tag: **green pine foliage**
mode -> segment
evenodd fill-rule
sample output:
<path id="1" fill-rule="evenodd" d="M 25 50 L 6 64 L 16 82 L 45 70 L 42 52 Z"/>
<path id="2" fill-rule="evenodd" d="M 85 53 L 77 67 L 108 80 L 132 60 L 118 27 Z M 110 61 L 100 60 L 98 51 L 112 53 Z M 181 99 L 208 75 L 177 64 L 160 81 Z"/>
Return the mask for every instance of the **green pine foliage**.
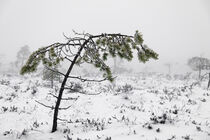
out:
<path id="1" fill-rule="evenodd" d="M 76 64 L 80 65 L 84 62 L 92 64 L 101 71 L 105 73 L 102 75 L 110 81 L 113 81 L 112 73 L 110 67 L 105 63 L 108 58 L 108 56 L 115 57 L 120 57 L 121 59 L 125 59 L 129 61 L 133 60 L 133 54 L 136 50 L 139 61 L 144 63 L 150 60 L 151 59 L 158 59 L 158 54 L 151 49 L 144 45 L 143 44 L 144 41 L 142 35 L 139 31 L 136 31 L 134 35 L 135 36 L 130 36 L 118 34 L 102 34 L 98 36 L 90 36 L 91 40 L 90 45 L 86 45 L 84 48 L 82 55 L 77 59 Z M 45 65 L 49 67 L 52 67 L 60 63 L 63 59 L 64 58 L 59 57 L 55 50 L 54 50 L 56 46 L 50 46 L 48 47 L 44 47 L 32 53 L 27 62 L 22 68 L 21 70 L 21 74 L 23 74 L 33 72 L 37 69 L 37 67 L 40 63 L 41 62 Z"/>
<path id="2" fill-rule="evenodd" d="M 140 49 L 138 49 L 138 58 L 140 62 L 147 63 L 145 62 L 149 61 L 150 58 L 154 59 L 158 59 L 158 54 L 156 53 L 145 45 L 142 45 L 144 46 Z"/>
<path id="3" fill-rule="evenodd" d="M 106 78 L 111 81 L 113 80 L 111 71 L 109 66 L 106 65 L 105 62 L 107 60 L 108 56 L 116 57 L 117 56 L 121 58 L 121 59 L 125 59 L 129 61 L 131 61 L 133 57 L 133 53 L 135 49 L 136 50 L 139 61 L 145 63 L 151 59 L 158 59 L 158 54 L 156 53 L 145 45 L 143 45 L 143 41 L 142 34 L 137 31 L 136 32 L 134 36 L 135 37 L 122 36 L 124 37 L 112 36 L 104 35 L 104 37 L 102 37 L 96 40 L 96 44 L 98 47 L 94 49 L 92 49 L 86 48 L 86 51 L 83 57 L 83 61 L 93 64 L 97 68 L 98 68 L 102 71 L 104 71 L 104 77 L 108 77 Z M 95 53 L 94 57 L 91 55 Z"/>
<path id="4" fill-rule="evenodd" d="M 31 73 L 36 71 L 38 66 L 40 63 L 41 61 L 42 63 L 42 64 L 48 67 L 52 67 L 60 63 L 63 59 L 63 58 L 58 57 L 56 53 L 55 52 L 53 47 L 49 49 L 49 47 L 44 47 L 42 48 L 41 48 L 31 54 L 28 59 L 26 63 L 21 69 L 20 74 L 22 75 L 27 73 Z"/>
<path id="5" fill-rule="evenodd" d="M 142 45 L 144 40 L 143 39 L 141 32 L 140 34 L 139 31 L 136 31 L 135 35 L 134 36 L 134 40 L 137 45 Z"/>

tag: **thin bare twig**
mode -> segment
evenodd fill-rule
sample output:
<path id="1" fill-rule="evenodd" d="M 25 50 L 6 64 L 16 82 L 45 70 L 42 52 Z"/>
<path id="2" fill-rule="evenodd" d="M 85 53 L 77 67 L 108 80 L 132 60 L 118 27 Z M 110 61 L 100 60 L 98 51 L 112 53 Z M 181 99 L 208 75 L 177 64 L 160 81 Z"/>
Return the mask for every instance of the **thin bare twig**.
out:
<path id="1" fill-rule="evenodd" d="M 57 118 L 58 120 L 63 121 L 69 123 L 73 123 L 70 119 L 69 121 L 66 119 Z"/>
<path id="2" fill-rule="evenodd" d="M 95 93 L 92 94 L 84 92 L 86 91 L 79 92 L 81 91 L 77 92 L 78 93 L 86 95 L 98 95 L 102 93 L 100 92 L 93 94 Z"/>
<path id="3" fill-rule="evenodd" d="M 56 70 L 54 70 L 46 66 L 45 67 L 49 70 L 59 74 L 63 76 L 65 76 L 65 74 Z"/>
<path id="4" fill-rule="evenodd" d="M 67 98 L 63 98 L 60 100 L 76 100 L 74 101 L 78 100 L 79 96 L 76 98 L 69 97 Z M 59 98 L 57 96 L 51 93 L 47 93 L 50 95 L 56 98 Z"/>
<path id="5" fill-rule="evenodd" d="M 54 106 L 50 106 L 46 105 L 45 104 L 40 102 L 36 100 L 34 101 L 45 107 L 52 109 L 52 110 L 56 108 Z M 66 110 L 72 106 L 71 104 L 70 106 L 62 108 L 59 108 L 59 110 Z"/>
<path id="6" fill-rule="evenodd" d="M 67 89 L 72 90 L 74 92 L 72 93 L 77 93 L 87 95 L 97 95 L 101 94 L 101 92 L 95 93 L 87 93 L 87 91 L 75 91 L 74 89 L 68 88 L 64 88 Z"/>
<path id="7" fill-rule="evenodd" d="M 71 53 L 71 55 L 67 54 L 63 49 L 60 50 L 63 52 L 64 55 L 68 57 L 74 57 L 76 54 L 73 54 Z M 71 52 L 71 51 L 70 51 Z"/>
<path id="8" fill-rule="evenodd" d="M 59 108 L 59 110 L 66 110 L 70 108 L 71 107 L 73 106 L 71 104 L 70 106 L 64 107 L 63 108 Z"/>
<path id="9" fill-rule="evenodd" d="M 54 108 L 54 106 L 49 106 L 42 103 L 36 100 L 34 101 L 40 104 L 45 107 L 49 108 L 53 110 Z"/>
<path id="10" fill-rule="evenodd" d="M 71 62 L 74 62 L 72 60 L 67 57 L 64 58 Z"/>
<path id="11" fill-rule="evenodd" d="M 100 80 L 90 79 L 85 79 L 80 77 L 82 76 L 67 76 L 70 78 L 77 79 L 83 82 L 88 82 L 86 81 L 95 82 L 101 82 L 107 80 L 107 78 L 105 78 Z"/>
<path id="12" fill-rule="evenodd" d="M 63 36 L 68 40 L 72 38 L 66 36 L 64 32 L 63 31 Z"/>

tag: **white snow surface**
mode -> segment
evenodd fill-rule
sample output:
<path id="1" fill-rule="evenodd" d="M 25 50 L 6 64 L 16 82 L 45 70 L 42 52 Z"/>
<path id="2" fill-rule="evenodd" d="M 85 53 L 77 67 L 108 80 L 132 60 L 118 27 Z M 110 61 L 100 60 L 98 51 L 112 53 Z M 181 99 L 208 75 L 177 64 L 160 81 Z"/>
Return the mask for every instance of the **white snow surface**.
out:
<path id="1" fill-rule="evenodd" d="M 72 105 L 68 110 L 59 110 L 59 118 L 63 120 L 58 120 L 58 131 L 51 133 L 53 110 L 45 107 L 37 103 L 37 101 L 49 106 L 54 106 L 56 99 L 48 93 L 57 95 L 56 88 L 52 89 L 47 86 L 47 82 L 38 77 L 22 77 L 1 75 L 0 80 L 0 140 L 14 140 L 18 139 L 25 140 L 111 140 L 210 140 L 210 93 L 206 88 L 207 81 L 202 81 L 200 85 L 190 86 L 197 80 L 190 78 L 181 79 L 158 74 L 138 74 L 134 75 L 122 75 L 117 77 L 114 83 L 104 82 L 100 83 L 90 82 L 81 82 L 73 80 L 73 82 L 78 83 L 87 94 L 98 94 L 96 95 L 85 95 L 77 92 L 73 93 L 66 91 L 63 96 L 65 98 L 70 97 L 74 98 L 78 97 L 77 101 L 71 100 L 62 100 L 60 108 Z M 60 83 L 56 83 L 57 89 L 59 89 Z"/>

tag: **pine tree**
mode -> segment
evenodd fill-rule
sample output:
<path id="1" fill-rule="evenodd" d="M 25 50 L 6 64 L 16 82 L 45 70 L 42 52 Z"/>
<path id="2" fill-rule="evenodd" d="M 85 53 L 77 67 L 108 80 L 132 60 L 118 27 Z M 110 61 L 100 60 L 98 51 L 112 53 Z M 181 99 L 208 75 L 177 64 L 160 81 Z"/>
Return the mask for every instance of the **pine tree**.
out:
<path id="1" fill-rule="evenodd" d="M 188 60 L 188 65 L 192 70 L 197 71 L 198 71 L 199 75 L 198 73 L 199 80 L 201 78 L 201 74 L 202 70 L 209 70 L 210 68 L 210 60 L 206 58 L 200 57 L 193 57 Z"/>
<path id="2" fill-rule="evenodd" d="M 54 81 L 60 81 L 60 74 L 56 71 L 58 71 L 58 65 L 54 65 L 54 67 L 53 65 L 51 69 L 47 68 L 49 67 L 44 66 L 43 71 L 43 80 L 51 81 L 50 82 L 50 87 L 53 88 L 54 86 Z"/>
<path id="3" fill-rule="evenodd" d="M 92 35 L 88 33 L 84 34 L 80 34 L 76 33 L 74 38 L 70 38 L 66 37 L 68 41 L 65 43 L 55 43 L 46 47 L 41 48 L 31 54 L 28 60 L 21 70 L 20 74 L 30 73 L 36 71 L 38 65 L 42 62 L 47 67 L 51 68 L 55 65 L 60 64 L 64 60 L 68 60 L 70 64 L 68 69 L 66 73 L 57 72 L 64 77 L 59 91 L 58 96 L 56 96 L 57 101 L 55 107 L 53 107 L 54 111 L 52 131 L 54 133 L 57 129 L 58 112 L 59 112 L 61 102 L 64 90 L 67 89 L 66 84 L 68 79 L 78 79 L 84 82 L 89 81 L 96 82 L 100 82 L 106 80 L 113 81 L 112 73 L 110 67 L 106 63 L 108 56 L 116 57 L 117 56 L 123 59 L 130 61 L 132 60 L 134 51 L 136 50 L 139 61 L 144 63 L 151 59 L 158 59 L 158 54 L 154 52 L 154 51 L 143 44 L 143 40 L 142 35 L 139 31 L 136 31 L 134 36 L 124 35 L 119 33 L 115 34 L 107 34 L 105 33 L 97 35 Z M 72 70 L 75 65 L 80 65 L 84 63 L 88 63 L 94 65 L 98 69 L 104 73 L 103 75 L 104 79 L 100 80 L 94 79 L 86 79 L 79 76 L 75 76 L 71 75 Z"/>

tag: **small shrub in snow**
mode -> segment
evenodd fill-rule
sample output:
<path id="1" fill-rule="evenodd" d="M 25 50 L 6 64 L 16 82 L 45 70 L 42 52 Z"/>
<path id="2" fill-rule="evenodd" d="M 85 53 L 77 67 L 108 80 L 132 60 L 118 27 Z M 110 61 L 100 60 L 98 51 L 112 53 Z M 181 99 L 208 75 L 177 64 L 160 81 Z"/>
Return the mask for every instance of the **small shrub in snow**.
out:
<path id="1" fill-rule="evenodd" d="M 18 108 L 19 107 L 14 106 L 10 106 L 10 108 L 6 107 L 3 106 L 2 108 L 2 112 L 8 112 L 6 111 L 13 112 L 17 112 Z"/>
<path id="2" fill-rule="evenodd" d="M 210 94 L 208 93 L 204 93 L 203 96 L 210 96 Z"/>
<path id="3" fill-rule="evenodd" d="M 132 85 L 126 84 L 125 85 L 118 87 L 115 91 L 118 93 L 125 93 L 125 96 L 124 94 L 123 99 L 128 100 L 129 100 L 129 96 L 128 96 L 130 92 L 131 94 L 131 92 L 133 89 Z"/>
<path id="4" fill-rule="evenodd" d="M 206 99 L 204 98 L 199 100 L 203 101 L 201 102 L 206 102 Z"/>
<path id="5" fill-rule="evenodd" d="M 196 105 L 198 103 L 194 100 L 190 99 L 189 98 L 187 104 L 190 105 Z"/>
<path id="6" fill-rule="evenodd" d="M 3 134 L 4 136 L 11 135 L 12 134 L 12 130 L 10 129 L 9 131 L 5 131 Z"/>
<path id="7" fill-rule="evenodd" d="M 8 110 L 8 107 L 6 107 L 2 106 L 2 111 L 5 112 Z"/>
<path id="8" fill-rule="evenodd" d="M 5 99 L 6 101 L 10 101 L 11 102 L 15 97 L 16 99 L 17 95 L 16 93 L 12 93 L 7 96 L 10 96 Z"/>
<path id="9" fill-rule="evenodd" d="M 23 128 L 22 132 L 20 132 L 16 134 L 16 138 L 19 139 L 23 136 L 26 136 L 28 132 L 28 130 L 24 129 Z"/>
<path id="10" fill-rule="evenodd" d="M 17 112 L 18 107 L 12 106 L 11 106 L 9 111 L 12 112 Z"/>
<path id="11" fill-rule="evenodd" d="M 4 136 L 11 135 L 15 137 L 17 138 L 15 139 L 20 139 L 23 137 L 21 136 L 26 136 L 28 134 L 28 130 L 27 129 L 23 129 L 21 132 L 15 131 L 11 129 L 9 131 L 5 131 L 3 134 Z"/>
<path id="12" fill-rule="evenodd" d="M 83 90 L 83 85 L 82 87 L 81 83 L 77 82 L 71 82 L 69 87 L 69 91 L 70 93 L 79 92 Z"/>
<path id="13" fill-rule="evenodd" d="M 156 131 L 158 134 L 160 132 L 160 128 L 157 128 Z"/>
<path id="14" fill-rule="evenodd" d="M 112 140 L 111 137 L 106 137 L 105 140 Z"/>
<path id="15" fill-rule="evenodd" d="M 83 122 L 81 123 L 85 126 L 84 127 L 83 131 L 87 131 L 88 129 L 100 131 L 105 129 L 105 121 L 103 120 L 100 121 L 99 119 L 95 120 L 96 119 L 89 120 L 91 119 L 88 119 Z"/>
<path id="16" fill-rule="evenodd" d="M 22 92 L 26 92 L 30 90 L 30 87 L 28 85 L 27 88 Z"/>
<path id="17" fill-rule="evenodd" d="M 169 115 L 165 113 L 164 113 L 161 115 L 155 115 L 153 112 L 152 115 L 150 118 L 150 120 L 151 120 L 153 124 L 165 124 L 167 122 L 172 123 L 174 122 L 173 118 L 172 120 L 170 116 L 169 118 Z"/>
<path id="18" fill-rule="evenodd" d="M 37 93 L 38 89 L 36 86 L 34 86 L 30 89 L 32 89 L 31 94 L 34 95 Z"/>
<path id="19" fill-rule="evenodd" d="M 13 87 L 14 89 L 16 93 L 20 88 L 20 86 L 16 85 Z"/>
<path id="20" fill-rule="evenodd" d="M 37 119 L 33 124 L 34 129 L 35 128 L 38 128 L 39 126 L 39 122 L 38 124 Z"/>
<path id="21" fill-rule="evenodd" d="M 10 95 L 13 99 L 17 97 L 17 94 L 13 92 L 13 93 L 10 94 Z"/>
<path id="22" fill-rule="evenodd" d="M 65 134 L 69 134 L 70 133 L 70 129 L 69 128 L 65 128 L 64 130 L 63 128 L 63 133 Z"/>
<path id="23" fill-rule="evenodd" d="M 198 131 L 202 131 L 201 128 L 202 127 L 196 126 L 196 130 Z"/>
<path id="24" fill-rule="evenodd" d="M 148 90 L 147 92 L 157 94 L 159 94 L 159 91 L 155 89 L 150 89 L 152 90 Z"/>
<path id="25" fill-rule="evenodd" d="M 10 81 L 2 79 L 0 82 L 1 85 L 10 85 Z"/>
<path id="26" fill-rule="evenodd" d="M 170 138 L 166 140 L 175 140 L 176 138 L 176 136 L 174 135 Z"/>
<path id="27" fill-rule="evenodd" d="M 169 112 L 175 114 L 175 115 L 178 114 L 178 110 L 176 109 L 172 110 L 169 110 Z"/>
<path id="28" fill-rule="evenodd" d="M 129 100 L 129 98 L 127 94 L 123 97 L 125 100 Z"/>
<path id="29" fill-rule="evenodd" d="M 190 138 L 190 135 L 185 135 L 187 136 L 182 136 L 183 139 L 188 140 L 194 140 Z"/>
<path id="30" fill-rule="evenodd" d="M 141 127 L 146 128 L 150 130 L 153 129 L 152 125 L 150 123 L 146 123 Z"/>
<path id="31" fill-rule="evenodd" d="M 128 84 L 126 84 L 122 86 L 117 88 L 116 91 L 116 92 L 123 93 L 128 93 L 133 90 L 133 89 L 132 85 Z"/>
<path id="32" fill-rule="evenodd" d="M 66 140 L 72 140 L 74 139 L 70 138 L 67 134 Z"/>

